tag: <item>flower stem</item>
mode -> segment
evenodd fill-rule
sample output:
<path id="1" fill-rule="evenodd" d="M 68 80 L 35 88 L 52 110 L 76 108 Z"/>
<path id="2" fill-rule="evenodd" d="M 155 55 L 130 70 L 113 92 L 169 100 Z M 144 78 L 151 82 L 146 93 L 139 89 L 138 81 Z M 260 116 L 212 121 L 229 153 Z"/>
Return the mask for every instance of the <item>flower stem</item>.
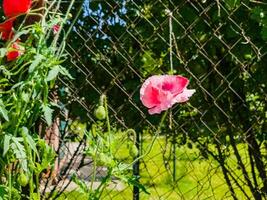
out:
<path id="1" fill-rule="evenodd" d="M 108 108 L 107 98 L 104 94 L 104 96 L 102 96 L 104 105 L 106 114 L 106 120 L 108 132 L 108 145 L 110 148 L 111 141 L 111 129 L 109 117 Z M 111 151 L 110 149 L 108 150 Z"/>
<path id="2" fill-rule="evenodd" d="M 153 147 L 155 142 L 161 131 L 161 129 L 166 118 L 168 113 L 168 111 L 165 111 L 158 126 L 158 127 L 154 136 L 151 143 L 145 153 L 140 156 L 133 161 L 133 162 L 126 166 L 127 167 L 122 168 L 122 171 L 130 167 L 137 161 L 143 158 L 151 152 L 152 148 Z"/>

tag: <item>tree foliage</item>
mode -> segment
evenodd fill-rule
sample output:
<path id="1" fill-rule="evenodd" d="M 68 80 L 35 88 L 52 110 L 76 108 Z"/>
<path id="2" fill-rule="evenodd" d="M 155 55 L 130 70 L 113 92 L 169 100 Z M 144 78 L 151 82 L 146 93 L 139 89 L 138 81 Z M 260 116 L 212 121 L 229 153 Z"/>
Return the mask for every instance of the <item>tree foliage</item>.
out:
<path id="1" fill-rule="evenodd" d="M 98 92 L 105 92 L 110 99 L 109 101 L 118 118 L 123 119 L 126 125 L 139 127 L 140 131 L 149 122 L 155 125 L 159 122 L 159 116 L 153 117 L 147 115 L 140 103 L 139 96 L 139 88 L 144 79 L 153 74 L 170 73 L 169 18 L 168 9 L 172 14 L 173 62 L 175 73 L 191 77 L 190 87 L 197 89 L 197 93 L 188 105 L 178 106 L 173 109 L 173 115 L 174 131 L 169 131 L 166 125 L 166 134 L 172 137 L 175 133 L 175 142 L 181 145 L 190 142 L 198 143 L 199 147 L 203 153 L 211 155 L 220 163 L 232 196 L 236 199 L 232 184 L 240 179 L 232 174 L 224 163 L 227 153 L 223 148 L 233 148 L 239 166 L 243 172 L 245 182 L 256 199 L 265 194 L 267 190 L 266 171 L 266 156 L 263 150 L 266 143 L 266 82 L 267 70 L 266 66 L 267 38 L 267 6 L 264 2 L 231 0 L 223 1 L 180 1 L 175 3 L 167 0 L 155 1 L 148 0 L 138 1 L 115 0 L 110 1 L 85 1 L 81 3 L 76 3 L 72 11 L 73 18 L 68 23 L 75 23 L 68 39 L 68 51 L 74 55 L 69 61 L 72 75 L 77 78 L 73 87 L 82 88 L 76 95 L 85 98 L 86 102 L 97 102 Z M 239 142 L 246 143 L 251 166 L 256 166 L 251 172 L 247 171 L 236 147 Z M 72 103 L 72 114 L 80 116 L 85 120 L 86 114 L 82 108 Z M 258 173 L 259 177 L 253 181 L 245 176 L 255 177 Z M 213 152 L 209 145 L 214 144 L 217 150 Z M 82 8 L 81 14 L 77 16 L 76 11 Z"/>

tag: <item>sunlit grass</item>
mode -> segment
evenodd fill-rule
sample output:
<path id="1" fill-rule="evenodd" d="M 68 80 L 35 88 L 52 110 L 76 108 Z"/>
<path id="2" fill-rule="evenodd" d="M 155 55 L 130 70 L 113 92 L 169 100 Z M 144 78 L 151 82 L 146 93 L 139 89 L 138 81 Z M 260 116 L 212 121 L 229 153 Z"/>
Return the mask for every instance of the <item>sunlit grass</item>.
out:
<path id="1" fill-rule="evenodd" d="M 187 146 L 183 146 L 176 149 L 176 172 L 175 181 L 173 181 L 173 167 L 172 159 L 168 160 L 169 166 L 166 170 L 164 162 L 162 150 L 167 148 L 166 158 L 170 152 L 170 146 L 165 144 L 164 138 L 158 138 L 149 154 L 145 157 L 141 163 L 140 168 L 141 183 L 145 186 L 150 195 L 141 192 L 140 199 L 144 200 L 163 199 L 173 200 L 186 199 L 231 199 L 229 189 L 225 182 L 223 174 L 219 165 L 213 158 L 209 157 L 204 159 L 200 154 L 199 150 L 195 147 L 189 148 Z M 116 200 L 131 199 L 133 195 L 132 188 L 126 185 L 124 190 L 120 191 L 115 189 L 111 190 L 110 189 L 105 191 L 102 199 L 112 199 Z M 243 179 L 242 172 L 236 165 L 236 159 L 233 153 L 231 151 L 229 157 L 227 160 L 228 165 L 241 180 Z M 246 149 L 244 145 L 240 144 L 238 146 L 241 157 L 248 158 Z M 77 192 L 67 194 L 67 199 L 76 199 L 79 195 L 79 200 L 83 200 L 82 195 Z M 234 184 L 237 196 L 240 200 L 244 198 L 243 194 L 238 189 Z M 143 149 L 147 148 L 151 140 L 145 140 L 143 143 Z M 246 186 L 244 186 L 244 190 L 251 196 Z M 249 161 L 244 160 L 245 164 Z"/>

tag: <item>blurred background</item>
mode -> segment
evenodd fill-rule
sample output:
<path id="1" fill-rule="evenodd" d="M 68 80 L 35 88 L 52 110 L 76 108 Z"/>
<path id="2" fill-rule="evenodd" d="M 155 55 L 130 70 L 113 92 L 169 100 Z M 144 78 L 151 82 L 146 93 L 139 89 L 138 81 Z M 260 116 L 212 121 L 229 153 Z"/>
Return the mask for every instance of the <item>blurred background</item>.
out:
<path id="1" fill-rule="evenodd" d="M 152 75 L 169 73 L 173 63 L 174 73 L 188 77 L 190 81 L 188 88 L 197 90 L 188 103 L 176 105 L 172 110 L 172 115 L 169 119 L 171 126 L 166 122 L 151 151 L 143 158 L 134 164 L 132 172 L 145 187 L 150 194 L 146 194 L 138 188 L 113 180 L 113 184 L 106 190 L 103 199 L 162 199 L 166 200 L 193 199 L 266 199 L 267 183 L 266 173 L 267 157 L 266 133 L 267 129 L 266 92 L 267 68 L 267 3 L 260 0 L 215 0 L 107 0 L 76 0 L 71 9 L 71 14 L 65 27 L 66 41 L 66 59 L 64 64 L 74 79 L 60 79 L 57 83 L 56 93 L 62 107 L 57 116 L 60 121 L 60 146 L 58 150 L 60 168 L 58 185 L 47 187 L 47 191 L 59 191 L 56 199 L 67 199 L 82 198 L 77 186 L 71 182 L 70 176 L 73 171 L 78 172 L 80 178 L 89 181 L 92 174 L 90 158 L 84 157 L 84 132 L 95 123 L 94 110 L 98 104 L 100 95 L 105 94 L 108 100 L 110 119 L 113 128 L 124 130 L 131 128 L 137 132 L 137 146 L 141 155 L 150 143 L 160 121 L 161 115 L 150 116 L 140 101 L 139 90 L 145 79 Z M 70 1 L 62 1 L 60 8 L 63 13 L 68 9 Z M 101 178 L 105 172 L 105 167 L 99 167 L 97 177 Z"/>

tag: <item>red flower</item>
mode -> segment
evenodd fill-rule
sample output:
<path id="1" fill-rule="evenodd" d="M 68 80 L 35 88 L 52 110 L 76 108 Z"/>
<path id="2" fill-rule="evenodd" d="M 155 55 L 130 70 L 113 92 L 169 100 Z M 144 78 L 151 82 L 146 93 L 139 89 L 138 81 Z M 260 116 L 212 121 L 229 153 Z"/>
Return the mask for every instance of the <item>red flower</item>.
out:
<path id="1" fill-rule="evenodd" d="M 7 59 L 7 61 L 12 61 L 16 59 L 23 54 L 24 50 L 24 46 L 23 48 L 21 45 L 20 46 L 18 42 L 14 42 L 9 49 L 6 55 Z"/>
<path id="2" fill-rule="evenodd" d="M 3 8 L 5 16 L 8 17 L 8 18 L 17 16 L 21 14 L 26 14 L 30 8 L 32 3 L 32 1 L 30 0 L 3 0 Z"/>
<path id="3" fill-rule="evenodd" d="M 60 28 L 60 25 L 57 24 L 52 27 L 53 33 L 55 36 L 57 34 Z"/>
<path id="4" fill-rule="evenodd" d="M 13 23 L 14 20 L 8 20 L 0 24 L 0 30 L 1 36 L 0 38 L 3 40 L 8 40 L 12 38 L 14 34 L 13 29 L 12 31 Z"/>

